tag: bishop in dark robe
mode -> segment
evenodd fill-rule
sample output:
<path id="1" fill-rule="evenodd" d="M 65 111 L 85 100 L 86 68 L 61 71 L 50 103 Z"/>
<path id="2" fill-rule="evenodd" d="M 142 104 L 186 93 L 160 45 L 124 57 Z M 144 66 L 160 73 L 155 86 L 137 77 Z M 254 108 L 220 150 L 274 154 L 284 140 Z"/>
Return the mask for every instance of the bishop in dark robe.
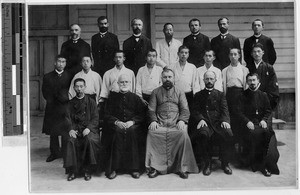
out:
<path id="1" fill-rule="evenodd" d="M 129 75 L 123 74 L 118 77 L 118 83 L 120 90 L 119 92 L 111 92 L 107 100 L 105 111 L 104 121 L 107 123 L 106 127 L 106 131 L 110 131 L 112 135 L 112 140 L 108 144 L 112 145 L 107 150 L 109 153 L 109 157 L 106 170 L 106 176 L 110 179 L 114 179 L 117 175 L 118 172 L 129 172 L 133 178 L 137 179 L 140 177 L 140 173 L 143 169 L 143 165 L 145 153 L 146 129 L 144 125 L 145 105 L 139 96 L 134 93 L 130 92 L 131 78 Z M 109 139 L 108 135 L 105 139 Z"/>
<path id="2" fill-rule="evenodd" d="M 84 94 L 85 86 L 86 88 L 85 80 L 81 78 L 77 78 L 74 82 L 74 88 L 76 95 L 69 103 L 69 130 L 67 136 L 63 139 L 67 139 L 66 151 L 64 159 L 64 166 L 68 175 L 67 181 L 73 180 L 82 173 L 84 173 L 84 179 L 87 181 L 91 179 L 91 174 L 93 169 L 96 168 L 98 158 L 98 154 L 100 147 L 100 139 L 98 123 L 99 118 L 97 106 L 95 101 L 89 97 Z"/>
<path id="3" fill-rule="evenodd" d="M 72 77 L 82 69 L 81 62 L 82 57 L 85 56 L 91 56 L 91 52 L 90 45 L 82 39 L 80 37 L 81 32 L 81 28 L 76 24 L 74 24 L 70 26 L 70 31 L 71 39 L 70 39 L 62 44 L 60 54 L 64 56 L 67 60 L 67 63 L 66 70 L 70 72 Z"/>
<path id="4" fill-rule="evenodd" d="M 68 93 L 68 89 L 72 78 L 68 71 L 64 71 L 66 64 L 66 60 L 64 56 L 58 55 L 56 58 L 55 66 L 55 70 L 51 72 L 44 75 L 42 87 L 42 94 L 46 101 L 45 115 L 44 118 L 42 132 L 50 136 L 50 155 L 45 162 L 50 162 L 62 156 L 59 144 L 59 136 L 63 136 L 64 130 L 68 124 L 67 116 L 68 110 L 68 100 L 69 102 Z M 64 142 L 62 142 L 62 149 L 64 149 Z"/>
<path id="5" fill-rule="evenodd" d="M 266 93 L 259 90 L 259 81 L 257 73 L 249 73 L 247 76 L 247 82 L 249 87 L 243 94 L 240 99 L 240 108 L 238 112 L 242 126 L 244 145 L 244 159 L 242 159 L 245 166 L 250 165 L 253 171 L 261 171 L 264 176 L 268 177 L 272 174 L 279 174 L 279 170 L 277 164 L 279 157 L 279 153 L 277 149 L 277 142 L 275 134 L 271 127 L 272 123 L 268 122 L 269 117 L 271 114 L 271 107 Z"/>

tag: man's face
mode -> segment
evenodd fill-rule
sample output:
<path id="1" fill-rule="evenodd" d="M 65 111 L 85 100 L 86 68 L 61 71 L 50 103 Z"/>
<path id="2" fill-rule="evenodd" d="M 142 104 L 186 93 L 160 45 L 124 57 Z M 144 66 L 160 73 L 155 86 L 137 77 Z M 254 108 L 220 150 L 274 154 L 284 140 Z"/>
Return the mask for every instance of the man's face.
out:
<path id="1" fill-rule="evenodd" d="M 162 74 L 162 78 L 163 86 L 167 89 L 169 89 L 173 87 L 174 83 L 174 76 L 172 71 L 166 71 L 168 72 L 163 72 Z"/>
<path id="2" fill-rule="evenodd" d="M 77 98 L 78 97 L 82 97 L 84 93 L 86 87 L 84 82 L 82 81 L 77 81 L 74 85 L 74 89 L 76 93 Z"/>
<path id="3" fill-rule="evenodd" d="M 179 60 L 184 62 L 187 61 L 187 60 L 189 56 L 189 49 L 182 49 L 178 52 Z"/>
<path id="4" fill-rule="evenodd" d="M 128 92 L 130 89 L 130 82 L 131 84 L 129 77 L 130 76 L 125 75 L 123 75 L 119 78 L 118 83 L 120 91 L 124 93 L 124 92 Z"/>
<path id="5" fill-rule="evenodd" d="M 189 26 L 191 33 L 195 34 L 199 32 L 201 28 L 201 27 L 198 21 L 192 21 Z"/>
<path id="6" fill-rule="evenodd" d="M 213 51 L 207 51 L 209 52 L 205 52 L 204 59 L 205 63 L 210 64 L 215 60 L 215 56 L 213 55 Z"/>
<path id="7" fill-rule="evenodd" d="M 103 19 L 105 20 L 100 20 L 98 24 L 99 29 L 101 33 L 103 33 L 107 32 L 109 25 L 108 21 L 106 20 L 108 19 Z"/>
<path id="8" fill-rule="evenodd" d="M 174 33 L 172 25 L 166 25 L 166 26 L 163 31 L 165 36 L 165 38 L 170 39 L 173 37 L 173 33 Z"/>
<path id="9" fill-rule="evenodd" d="M 58 58 L 54 65 L 55 65 L 55 69 L 60 72 L 60 71 L 64 70 L 64 69 L 66 65 L 66 59 L 64 58 Z"/>
<path id="10" fill-rule="evenodd" d="M 140 20 L 135 20 L 132 25 L 132 29 L 134 34 L 140 34 L 142 32 L 143 26 L 143 22 Z"/>
<path id="11" fill-rule="evenodd" d="M 121 53 L 116 53 L 114 59 L 115 62 L 117 66 L 119 66 L 123 65 L 123 64 L 125 60 L 124 54 L 120 52 Z"/>
<path id="12" fill-rule="evenodd" d="M 216 81 L 216 78 L 214 73 L 210 71 L 208 72 L 206 72 L 204 76 L 204 80 L 203 78 L 206 88 L 210 89 L 213 88 Z"/>
<path id="13" fill-rule="evenodd" d="M 72 39 L 75 39 L 80 38 L 81 30 L 81 28 L 77 25 L 73 25 L 70 29 L 70 34 Z"/>
<path id="14" fill-rule="evenodd" d="M 258 76 L 253 75 L 255 76 L 249 76 L 247 79 L 247 83 L 250 89 L 255 90 L 257 88 L 259 81 L 257 77 Z"/>
<path id="15" fill-rule="evenodd" d="M 92 64 L 91 59 L 90 57 L 83 57 L 82 60 L 82 68 L 87 71 L 88 70 L 90 70 Z"/>
<path id="16" fill-rule="evenodd" d="M 237 63 L 240 57 L 240 54 L 239 54 L 237 49 L 231 49 L 229 55 L 230 61 L 233 63 Z"/>
<path id="17" fill-rule="evenodd" d="M 152 65 L 154 65 L 156 63 L 157 57 L 156 52 L 148 52 L 148 53 L 146 57 L 147 64 Z"/>
<path id="18" fill-rule="evenodd" d="M 262 30 L 263 30 L 263 26 L 261 21 L 254 21 L 252 25 L 252 29 L 255 35 L 257 35 L 261 34 Z"/>
<path id="19" fill-rule="evenodd" d="M 222 34 L 226 33 L 228 31 L 229 25 L 227 19 L 223 19 L 219 21 L 218 24 L 219 29 Z"/>
<path id="20" fill-rule="evenodd" d="M 264 51 L 259 47 L 254 47 L 251 54 L 255 61 L 260 61 L 262 58 L 264 54 Z"/>

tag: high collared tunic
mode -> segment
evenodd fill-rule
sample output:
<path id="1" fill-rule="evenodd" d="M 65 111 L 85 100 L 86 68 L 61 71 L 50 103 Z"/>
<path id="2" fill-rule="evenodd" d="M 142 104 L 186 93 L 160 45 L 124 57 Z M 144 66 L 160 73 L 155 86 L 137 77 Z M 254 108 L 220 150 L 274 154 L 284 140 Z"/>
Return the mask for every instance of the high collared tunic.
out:
<path id="1" fill-rule="evenodd" d="M 156 43 L 157 59 L 157 65 L 161 66 L 162 68 L 166 66 L 169 66 L 177 62 L 178 62 L 179 58 L 178 57 L 178 48 L 183 44 L 178 40 L 173 38 L 170 42 L 170 45 L 167 43 L 165 39 L 160 40 Z"/>

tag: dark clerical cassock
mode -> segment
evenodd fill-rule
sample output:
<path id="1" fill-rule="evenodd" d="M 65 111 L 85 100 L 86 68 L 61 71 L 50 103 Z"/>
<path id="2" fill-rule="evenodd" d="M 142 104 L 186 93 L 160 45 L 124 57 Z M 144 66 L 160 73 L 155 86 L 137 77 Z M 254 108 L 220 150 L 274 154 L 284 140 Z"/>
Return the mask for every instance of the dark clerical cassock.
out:
<path id="1" fill-rule="evenodd" d="M 246 154 L 250 155 L 248 157 L 253 171 L 261 170 L 265 168 L 273 174 L 279 174 L 279 170 L 277 164 L 279 157 L 279 153 L 277 149 L 277 141 L 274 132 L 271 127 L 272 123 L 268 122 L 268 119 L 271 114 L 271 109 L 269 101 L 267 94 L 259 90 L 254 91 L 247 89 L 241 97 L 240 102 L 240 108 L 239 112 L 240 120 L 242 124 L 243 128 L 242 128 L 244 136 L 245 146 L 250 146 L 244 149 L 247 149 Z M 248 129 L 246 125 L 250 120 L 254 125 L 254 130 Z M 267 124 L 267 128 L 263 129 L 259 124 L 263 119 Z"/>
<path id="2" fill-rule="evenodd" d="M 78 99 L 76 95 L 69 103 L 69 114 L 70 126 L 68 131 L 73 130 L 77 131 L 77 138 L 74 138 L 68 135 L 65 139 L 67 139 L 66 155 L 64 161 L 64 166 L 67 170 L 71 169 L 76 174 L 80 173 L 80 171 L 92 168 L 97 164 L 97 156 L 99 151 L 100 145 L 100 140 L 98 124 L 99 117 L 96 102 L 88 96 L 84 96 L 82 99 Z M 90 133 L 85 136 L 81 135 L 85 128 L 89 128 Z"/>
<path id="3" fill-rule="evenodd" d="M 86 42 L 80 38 L 77 40 L 76 41 L 71 39 L 63 43 L 61 49 L 61 55 L 63 55 L 67 60 L 67 64 L 65 70 L 69 71 L 71 74 L 73 76 L 81 70 L 82 70 L 81 61 L 82 57 L 85 56 L 91 56 L 91 54 L 90 45 Z"/>
<path id="4" fill-rule="evenodd" d="M 106 175 L 110 174 L 111 172 L 124 169 L 128 171 L 139 171 L 142 169 L 141 165 L 144 164 L 145 148 L 145 142 L 146 138 L 147 130 L 144 124 L 145 114 L 145 105 L 142 101 L 140 97 L 135 94 L 131 92 L 122 93 L 120 92 L 111 92 L 109 97 L 107 103 L 105 110 L 105 120 L 108 129 L 105 131 L 110 131 L 113 135 L 111 144 L 109 161 L 107 167 L 106 171 Z M 132 126 L 125 130 L 121 129 L 116 125 L 116 121 L 126 122 L 129 121 L 133 121 L 134 123 Z"/>
<path id="5" fill-rule="evenodd" d="M 97 72 L 103 78 L 104 73 L 108 70 L 113 68 L 115 64 L 114 59 L 114 55 L 117 50 L 119 50 L 119 44 L 117 36 L 115 34 L 108 32 L 106 32 L 106 33 L 102 35 L 98 33 L 92 36 L 91 43 L 92 51 L 94 62 L 94 66 L 93 70 Z"/>

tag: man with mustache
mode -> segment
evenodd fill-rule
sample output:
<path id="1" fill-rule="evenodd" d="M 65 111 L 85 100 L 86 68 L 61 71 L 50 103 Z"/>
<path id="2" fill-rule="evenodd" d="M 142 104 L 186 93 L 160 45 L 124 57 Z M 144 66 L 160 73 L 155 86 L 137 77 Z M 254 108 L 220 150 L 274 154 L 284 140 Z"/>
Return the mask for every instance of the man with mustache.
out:
<path id="1" fill-rule="evenodd" d="M 70 35 L 71 39 L 63 43 L 61 49 L 61 53 L 59 53 L 67 59 L 67 61 L 66 70 L 69 71 L 72 77 L 81 70 L 81 60 L 83 56 L 91 56 L 91 54 L 90 45 L 82 39 L 80 37 L 81 33 L 81 29 L 79 25 L 77 24 L 72 24 L 70 27 Z"/>
<path id="2" fill-rule="evenodd" d="M 165 39 L 160 40 L 156 43 L 157 59 L 157 65 L 161 66 L 163 69 L 165 66 L 169 66 L 177 62 L 178 60 L 178 54 L 177 56 L 178 49 L 182 44 L 180 41 L 174 38 L 173 37 L 174 32 L 172 23 L 165 23 L 163 28 L 163 32 L 165 37 Z"/>
<path id="3" fill-rule="evenodd" d="M 236 48 L 240 50 L 241 50 L 239 38 L 236 37 L 232 35 L 228 32 L 229 26 L 229 19 L 225 17 L 218 19 L 218 25 L 220 32 L 220 34 L 212 39 L 211 42 L 211 49 L 215 52 L 216 56 L 214 63 L 215 66 L 222 70 L 230 64 L 229 54 L 230 50 L 230 48 Z M 239 61 L 241 62 L 241 55 Z"/>
<path id="4" fill-rule="evenodd" d="M 133 178 L 138 179 L 144 165 L 144 158 L 145 156 L 144 147 L 140 147 L 145 143 L 147 131 L 143 124 L 145 115 L 145 105 L 139 96 L 134 93 L 130 92 L 131 76 L 125 74 L 121 74 L 118 79 L 119 92 L 112 92 L 109 96 L 105 110 L 105 120 L 108 124 L 106 128 L 113 134 L 112 141 L 110 144 L 110 153 L 106 170 L 106 176 L 110 179 L 114 179 L 117 175 L 118 172 L 129 172 Z"/>
<path id="5" fill-rule="evenodd" d="M 133 35 L 124 41 L 123 46 L 124 54 L 125 52 L 126 59 L 124 63 L 127 68 L 131 69 L 134 73 L 136 76 L 140 67 L 144 66 L 146 63 L 145 55 L 146 56 L 148 50 L 152 49 L 152 44 L 149 38 L 142 34 L 143 27 L 143 23 L 141 19 L 137 18 L 134 18 L 131 22 L 131 26 L 133 31 Z"/>
<path id="6" fill-rule="evenodd" d="M 117 35 L 114 34 L 108 31 L 109 24 L 106 16 L 100 16 L 97 20 L 98 25 L 99 29 L 99 33 L 96 34 L 92 36 L 91 43 L 92 51 L 94 62 L 94 66 L 93 70 L 97 72 L 102 78 L 106 71 L 114 67 L 114 54 L 118 49 L 119 51 L 119 43 Z"/>
<path id="7" fill-rule="evenodd" d="M 229 144 L 233 134 L 231 130 L 230 123 L 230 118 L 228 110 L 227 103 L 225 96 L 222 92 L 214 88 L 214 85 L 216 81 L 216 76 L 215 72 L 208 70 L 204 75 L 205 88 L 199 92 L 195 94 L 191 116 L 190 128 L 190 132 L 189 132 L 193 146 L 194 151 L 198 165 L 203 159 L 204 163 L 203 175 L 207 176 L 211 174 L 211 162 L 213 147 L 216 144 L 220 146 L 220 156 L 222 163 L 222 168 L 225 174 L 231 175 L 232 171 L 229 166 L 230 151 Z"/>
<path id="8" fill-rule="evenodd" d="M 198 173 L 198 168 L 195 159 L 190 140 L 187 131 L 187 123 L 189 119 L 190 112 L 189 111 L 187 101 L 184 92 L 178 89 L 174 84 L 174 73 L 170 68 L 165 67 L 162 73 L 162 79 L 163 85 L 154 90 L 151 95 L 148 107 L 149 129 L 147 137 L 146 156 L 145 166 L 149 170 L 148 174 L 149 178 L 154 178 L 161 174 L 174 173 L 178 173 L 181 178 L 187 179 L 189 173 Z"/>
<path id="9" fill-rule="evenodd" d="M 244 145 L 244 157 L 247 163 L 246 165 L 250 165 L 253 172 L 257 171 L 261 171 L 264 176 L 269 177 L 273 174 L 279 174 L 279 170 L 277 164 L 279 157 L 279 153 L 277 149 L 277 143 L 274 131 L 270 128 L 272 124 L 268 122 L 272 111 L 267 94 L 259 89 L 260 88 L 259 77 L 257 73 L 249 73 L 247 76 L 247 81 L 249 88 L 244 91 L 240 99 L 238 114 L 242 125 L 242 130 Z"/>
<path id="10" fill-rule="evenodd" d="M 204 61 L 203 57 L 205 52 L 205 50 L 209 50 L 211 48 L 209 38 L 201 33 L 200 34 L 201 25 L 200 20 L 196 18 L 194 18 L 189 21 L 189 26 L 191 33 L 191 34 L 184 38 L 183 43 L 183 45 L 187 46 L 190 50 L 190 54 L 188 60 L 189 63 L 194 64 L 197 68 L 203 65 Z"/>

